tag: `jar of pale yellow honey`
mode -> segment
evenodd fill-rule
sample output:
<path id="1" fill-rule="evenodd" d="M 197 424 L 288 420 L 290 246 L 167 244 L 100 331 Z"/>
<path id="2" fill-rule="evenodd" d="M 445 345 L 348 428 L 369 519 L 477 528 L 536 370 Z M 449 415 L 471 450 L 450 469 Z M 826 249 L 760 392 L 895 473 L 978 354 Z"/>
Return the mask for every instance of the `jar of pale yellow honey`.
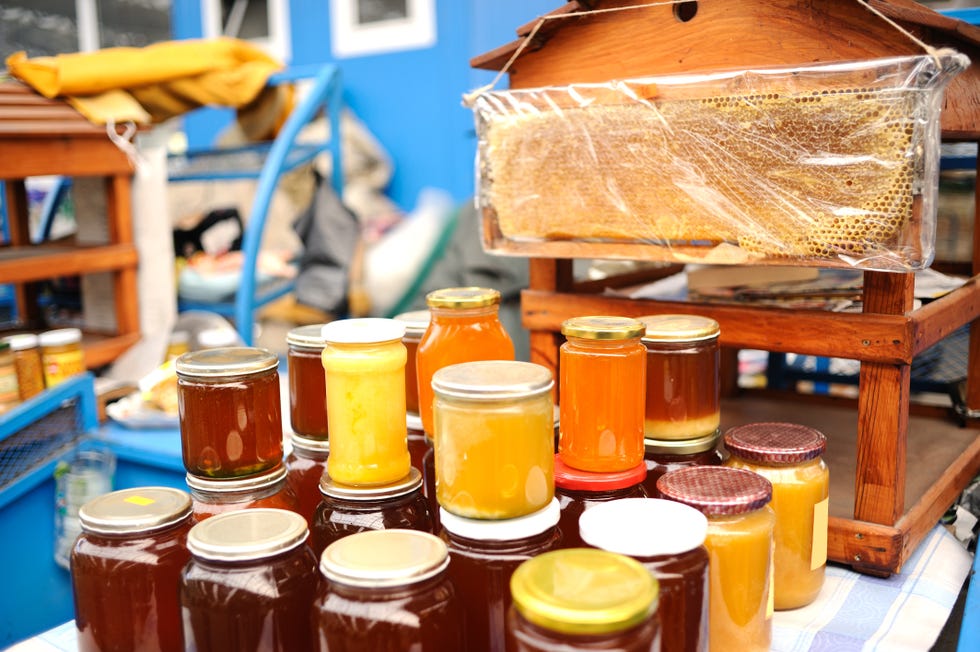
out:
<path id="1" fill-rule="evenodd" d="M 751 470 L 767 478 L 773 485 L 772 507 L 776 517 L 774 536 L 774 607 L 778 610 L 798 608 L 811 603 L 817 598 L 824 581 L 827 553 L 829 489 L 829 471 L 821 457 L 826 448 L 826 437 L 820 432 L 807 426 L 790 423 L 751 423 L 729 429 L 724 436 L 725 447 L 729 452 L 728 466 Z"/>
<path id="2" fill-rule="evenodd" d="M 65 328 L 42 332 L 39 337 L 43 360 L 45 385 L 49 388 L 58 384 L 73 375 L 83 373 L 85 369 L 81 330 L 77 328 Z"/>

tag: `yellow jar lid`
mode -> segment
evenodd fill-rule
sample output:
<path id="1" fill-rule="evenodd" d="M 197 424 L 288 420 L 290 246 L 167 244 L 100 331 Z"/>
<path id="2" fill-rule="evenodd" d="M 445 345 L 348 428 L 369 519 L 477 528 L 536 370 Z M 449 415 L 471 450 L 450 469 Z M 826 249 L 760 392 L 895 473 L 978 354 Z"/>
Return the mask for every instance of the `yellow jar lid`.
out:
<path id="1" fill-rule="evenodd" d="M 645 333 L 642 340 L 652 342 L 674 342 L 697 341 L 718 337 L 720 330 L 718 322 L 710 318 L 695 315 L 673 314 L 641 316 L 638 319 L 645 324 Z"/>
<path id="2" fill-rule="evenodd" d="M 433 291 L 426 295 L 426 301 L 428 306 L 435 308 L 466 309 L 492 306 L 500 303 L 501 297 L 500 292 L 494 289 L 479 287 L 458 287 L 454 288 L 446 288 Z"/>
<path id="3" fill-rule="evenodd" d="M 624 340 L 641 337 L 646 331 L 645 325 L 638 320 L 626 317 L 612 316 L 585 316 L 571 318 L 563 322 L 561 329 L 562 334 L 566 336 L 597 340 Z"/>
<path id="4" fill-rule="evenodd" d="M 623 631 L 641 624 L 658 606 L 659 584 L 649 570 L 635 560 L 620 554 L 591 548 L 570 548 L 543 553 L 522 563 L 512 575 L 510 586 L 514 606 L 526 620 L 547 630 L 576 635 L 596 635 Z"/>

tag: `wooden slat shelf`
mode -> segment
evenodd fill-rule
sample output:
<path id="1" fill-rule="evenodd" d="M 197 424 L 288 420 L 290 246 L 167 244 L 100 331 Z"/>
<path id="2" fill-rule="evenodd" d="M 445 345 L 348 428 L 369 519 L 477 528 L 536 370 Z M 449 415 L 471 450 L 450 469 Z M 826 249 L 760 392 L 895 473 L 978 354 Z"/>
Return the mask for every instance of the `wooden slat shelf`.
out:
<path id="1" fill-rule="evenodd" d="M 40 245 L 33 247 L 10 247 L 0 248 L 0 278 L 7 282 L 28 282 L 46 279 L 55 276 L 52 270 L 57 270 L 57 276 L 72 276 L 81 274 L 122 270 L 131 268 L 137 264 L 138 256 L 135 246 L 131 242 L 105 245 L 68 247 L 57 245 Z"/>

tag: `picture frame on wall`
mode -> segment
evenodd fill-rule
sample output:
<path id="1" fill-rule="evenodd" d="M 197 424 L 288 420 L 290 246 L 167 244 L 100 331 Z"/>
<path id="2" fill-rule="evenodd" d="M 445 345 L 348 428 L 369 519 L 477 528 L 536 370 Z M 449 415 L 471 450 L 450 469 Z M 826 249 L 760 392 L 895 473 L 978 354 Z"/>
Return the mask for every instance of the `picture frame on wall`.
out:
<path id="1" fill-rule="evenodd" d="M 334 58 L 346 58 L 433 47 L 436 42 L 436 27 L 435 0 L 330 0 L 332 51 Z"/>

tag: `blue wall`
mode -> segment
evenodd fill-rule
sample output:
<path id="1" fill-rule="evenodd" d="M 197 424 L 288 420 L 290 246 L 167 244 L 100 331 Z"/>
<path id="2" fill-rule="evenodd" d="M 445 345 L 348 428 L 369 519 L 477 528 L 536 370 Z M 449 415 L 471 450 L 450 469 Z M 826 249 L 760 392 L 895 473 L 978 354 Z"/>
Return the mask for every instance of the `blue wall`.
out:
<path id="1" fill-rule="evenodd" d="M 388 194 L 406 211 L 414 207 L 418 192 L 425 187 L 445 188 L 458 202 L 470 197 L 474 189 L 473 160 L 476 146 L 471 113 L 460 104 L 462 94 L 494 78 L 488 71 L 474 71 L 468 66 L 470 58 L 515 39 L 516 27 L 563 4 L 557 0 L 437 0 L 437 44 L 432 48 L 338 60 L 345 84 L 345 100 L 390 154 L 396 168 Z M 332 62 L 329 19 L 329 0 L 290 0 L 292 65 Z M 202 35 L 200 0 L 174 0 L 173 19 L 175 38 L 193 38 Z M 230 111 L 217 111 L 188 118 L 186 126 L 191 147 L 211 143 L 218 129 L 230 119 Z M 504 79 L 499 86 L 507 87 Z"/>

